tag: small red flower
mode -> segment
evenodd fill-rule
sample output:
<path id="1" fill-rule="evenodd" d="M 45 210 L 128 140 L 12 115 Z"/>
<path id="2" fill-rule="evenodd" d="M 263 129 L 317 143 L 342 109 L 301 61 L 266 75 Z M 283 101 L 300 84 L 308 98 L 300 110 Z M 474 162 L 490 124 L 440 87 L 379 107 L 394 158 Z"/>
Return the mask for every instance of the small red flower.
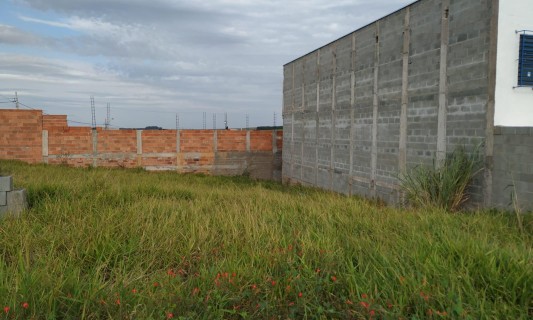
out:
<path id="1" fill-rule="evenodd" d="M 167 271 L 167 275 L 171 277 L 176 277 L 176 273 L 171 269 L 168 269 Z"/>
<path id="2" fill-rule="evenodd" d="M 352 301 L 348 299 L 347 301 L 346 299 L 346 304 L 351 305 L 353 305 L 353 302 Z"/>
<path id="3" fill-rule="evenodd" d="M 298 298 L 299 296 L 301 298 L 303 295 L 302 291 L 301 293 L 300 291 L 298 294 Z"/>
<path id="4" fill-rule="evenodd" d="M 368 297 L 369 296 L 365 293 L 364 293 L 360 296 L 364 299 L 367 299 Z"/>
<path id="5" fill-rule="evenodd" d="M 272 280 L 271 283 L 272 286 L 275 286 L 276 285 L 276 281 L 274 280 Z"/>
<path id="6" fill-rule="evenodd" d="M 135 289 L 135 288 L 130 291 L 134 294 L 136 294 L 138 292 L 137 289 Z"/>
<path id="7" fill-rule="evenodd" d="M 232 277 L 236 277 L 236 273 L 234 271 L 232 274 Z"/>
<path id="8" fill-rule="evenodd" d="M 4 309 L 3 309 L 6 314 L 9 313 L 10 309 L 10 307 L 9 306 L 5 306 Z"/>
<path id="9" fill-rule="evenodd" d="M 197 295 L 199 293 L 200 289 L 196 287 L 196 288 L 193 289 L 192 294 L 193 295 Z"/>
<path id="10" fill-rule="evenodd" d="M 171 319 L 175 316 L 171 313 L 167 313 L 166 317 L 167 319 Z"/>
<path id="11" fill-rule="evenodd" d="M 117 299 L 115 302 L 116 305 L 120 305 L 121 303 L 120 299 Z"/>
<path id="12" fill-rule="evenodd" d="M 154 282 L 153 285 L 154 287 L 158 287 L 159 285 L 159 283 L 158 282 Z"/>
<path id="13" fill-rule="evenodd" d="M 331 280 L 334 282 L 338 281 L 337 280 L 336 276 L 331 276 Z"/>
<path id="14" fill-rule="evenodd" d="M 252 284 L 251 287 L 252 290 L 256 290 L 257 289 L 257 285 L 256 284 Z"/>
<path id="15" fill-rule="evenodd" d="M 361 300 L 360 305 L 366 309 L 370 308 L 369 307 L 369 303 L 362 301 Z"/>
<path id="16" fill-rule="evenodd" d="M 374 310 L 370 310 L 369 315 L 370 313 L 371 318 L 372 317 L 375 315 L 375 311 Z"/>
<path id="17" fill-rule="evenodd" d="M 286 290 L 288 293 L 291 289 L 291 286 L 289 285 L 286 286 Z"/>
<path id="18" fill-rule="evenodd" d="M 22 302 L 22 308 L 27 309 L 29 308 L 29 303 L 28 302 L 24 302 L 23 304 Z"/>

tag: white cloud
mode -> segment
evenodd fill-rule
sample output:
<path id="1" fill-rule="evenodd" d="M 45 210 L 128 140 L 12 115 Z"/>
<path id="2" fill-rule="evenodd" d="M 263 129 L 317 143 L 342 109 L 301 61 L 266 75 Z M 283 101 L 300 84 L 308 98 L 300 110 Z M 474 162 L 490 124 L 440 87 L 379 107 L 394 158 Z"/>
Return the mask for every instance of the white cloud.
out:
<path id="1" fill-rule="evenodd" d="M 39 15 L 19 14 L 20 25 L 12 26 L 0 25 L 0 42 L 9 44 L 12 51 L 21 48 L 26 63 L 17 62 L 17 55 L 2 55 L 0 62 L 7 69 L 0 69 L 0 82 L 9 81 L 11 88 L 32 93 L 35 104 L 45 100 L 45 105 L 63 105 L 66 109 L 72 101 L 86 101 L 89 94 L 104 97 L 113 104 L 135 109 L 150 107 L 153 111 L 184 110 L 195 112 L 216 112 L 231 111 L 250 114 L 252 120 L 272 119 L 272 113 L 281 111 L 282 65 L 407 4 L 409 0 L 341 0 L 337 1 L 319 0 L 218 0 L 200 1 L 150 0 L 11 0 L 21 5 L 30 7 Z M 44 37 L 22 31 L 22 24 L 41 25 L 72 30 L 74 34 Z M 40 53 L 32 56 L 21 46 L 35 46 L 57 56 L 68 55 L 68 60 L 39 58 Z M 137 114 L 124 115 L 132 122 L 137 121 Z"/>

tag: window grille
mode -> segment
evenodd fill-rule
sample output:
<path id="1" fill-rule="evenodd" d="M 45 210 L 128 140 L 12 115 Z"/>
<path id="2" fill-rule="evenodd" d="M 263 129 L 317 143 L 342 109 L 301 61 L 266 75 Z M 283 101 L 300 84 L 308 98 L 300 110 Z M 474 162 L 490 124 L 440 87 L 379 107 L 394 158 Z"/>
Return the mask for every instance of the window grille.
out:
<path id="1" fill-rule="evenodd" d="M 521 87 L 525 86 L 529 87 L 533 87 L 533 35 L 525 34 L 520 34 L 520 47 L 519 60 L 518 67 L 519 65 L 518 76 L 518 86 Z"/>

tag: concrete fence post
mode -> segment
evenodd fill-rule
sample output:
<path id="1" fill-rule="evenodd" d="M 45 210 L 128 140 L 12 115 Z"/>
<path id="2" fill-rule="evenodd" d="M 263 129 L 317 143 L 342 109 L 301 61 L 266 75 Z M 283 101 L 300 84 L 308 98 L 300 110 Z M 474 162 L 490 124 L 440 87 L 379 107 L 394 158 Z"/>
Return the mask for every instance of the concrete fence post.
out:
<path id="1" fill-rule="evenodd" d="M 376 197 L 376 181 L 377 159 L 377 142 L 378 120 L 379 97 L 378 93 L 379 85 L 378 79 L 379 81 L 380 47 L 380 24 L 378 20 L 376 23 L 375 43 L 374 66 L 374 73 L 373 96 L 373 110 L 372 133 L 371 156 L 371 170 L 370 193 L 371 197 Z"/>
<path id="2" fill-rule="evenodd" d="M 98 142 L 98 134 L 96 129 L 92 129 L 92 143 L 93 151 L 92 155 L 93 155 L 92 163 L 92 167 L 97 167 L 98 165 L 98 150 L 97 146 Z"/>
<path id="3" fill-rule="evenodd" d="M 181 132 L 179 128 L 178 128 L 176 132 L 176 170 L 179 171 L 180 171 L 181 165 L 181 141 L 180 143 L 181 136 Z"/>
<path id="4" fill-rule="evenodd" d="M 142 143 L 142 134 L 143 130 L 136 130 L 136 138 L 137 154 L 136 159 L 137 157 L 137 166 L 141 167 L 142 165 L 142 156 L 143 152 Z"/>
<path id="5" fill-rule="evenodd" d="M 449 10 L 450 0 L 443 0 L 442 6 L 441 31 L 440 65 L 439 78 L 439 97 L 437 138 L 437 166 L 443 166 L 446 156 L 447 116 L 448 93 L 447 66 L 448 55 L 449 35 Z"/>
<path id="6" fill-rule="evenodd" d="M 246 132 L 246 152 L 250 152 L 251 150 L 251 145 L 250 132 L 248 129 Z"/>
<path id="7" fill-rule="evenodd" d="M 42 133 L 42 161 L 47 164 L 48 164 L 49 149 L 48 130 L 43 130 Z"/>
<path id="8" fill-rule="evenodd" d="M 273 130 L 272 131 L 272 153 L 275 154 L 276 154 L 278 150 L 277 149 L 277 130 L 275 129 Z"/>

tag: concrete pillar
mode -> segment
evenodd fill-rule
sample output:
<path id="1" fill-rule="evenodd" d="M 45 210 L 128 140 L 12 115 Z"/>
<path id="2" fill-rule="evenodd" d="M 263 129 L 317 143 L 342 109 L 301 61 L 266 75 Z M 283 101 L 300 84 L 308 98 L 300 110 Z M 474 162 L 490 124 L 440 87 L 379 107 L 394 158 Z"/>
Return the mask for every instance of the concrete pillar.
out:
<path id="1" fill-rule="evenodd" d="M 43 130 L 42 133 L 42 157 L 43 157 L 42 161 L 47 164 L 48 163 L 49 149 L 48 130 Z"/>
<path id="2" fill-rule="evenodd" d="M 446 147 L 447 141 L 446 136 L 447 108 L 448 101 L 447 100 L 448 93 L 447 70 L 448 44 L 449 44 L 449 8 L 450 0 L 442 0 L 441 37 L 440 60 L 439 83 L 439 96 L 438 117 L 437 140 L 437 166 L 442 166 L 446 158 Z"/>
<path id="3" fill-rule="evenodd" d="M 246 132 L 246 151 L 249 152 L 251 151 L 251 147 L 250 132 L 248 129 Z"/>
<path id="4" fill-rule="evenodd" d="M 333 65 L 332 88 L 332 93 L 331 116 L 331 125 L 330 158 L 330 166 L 329 170 L 330 184 L 330 190 L 333 190 L 334 165 L 335 149 L 335 141 L 336 119 L 336 112 L 337 96 L 336 92 L 337 68 L 337 45 L 333 43 Z"/>
<path id="5" fill-rule="evenodd" d="M 181 149 L 180 151 L 181 146 L 180 142 L 181 132 L 179 128 L 176 131 L 176 170 L 179 171 L 181 167 Z"/>
<path id="6" fill-rule="evenodd" d="M 493 206 L 492 194 L 493 184 L 493 167 L 494 145 L 494 124 L 495 102 L 496 76 L 497 47 L 498 31 L 499 5 L 499 0 L 492 0 L 492 18 L 490 24 L 489 64 L 488 81 L 488 98 L 486 112 L 485 146 L 484 151 L 485 160 L 484 181 L 483 188 L 484 206 L 489 207 Z"/>
<path id="7" fill-rule="evenodd" d="M 273 130 L 272 131 L 272 153 L 275 154 L 278 152 L 277 145 L 277 132 L 279 132 L 275 129 Z"/>
<path id="8" fill-rule="evenodd" d="M 137 130 L 136 133 L 136 137 L 137 155 L 137 166 L 141 167 L 142 165 L 142 156 L 143 152 L 142 147 L 142 130 Z"/>
<path id="9" fill-rule="evenodd" d="M 316 115 L 315 119 L 316 123 L 316 128 L 315 133 L 316 131 L 315 142 L 315 181 L 314 185 L 318 187 L 318 175 L 319 165 L 318 167 L 319 160 L 318 162 L 319 156 L 319 121 L 320 99 L 320 49 L 318 49 L 317 52 L 317 75 L 316 73 L 317 85 L 316 90 L 317 94 Z"/>
<path id="10" fill-rule="evenodd" d="M 374 198 L 376 195 L 376 181 L 377 159 L 377 132 L 378 110 L 379 103 L 378 90 L 379 62 L 380 52 L 379 42 L 380 28 L 379 20 L 376 23 L 375 49 L 374 64 L 374 75 L 373 98 L 373 113 L 372 134 L 371 157 L 371 172 L 370 195 Z"/>
<path id="11" fill-rule="evenodd" d="M 218 151 L 218 132 L 215 128 L 215 130 L 213 130 L 213 143 L 215 156 L 216 158 L 216 154 Z"/>
<path id="12" fill-rule="evenodd" d="M 350 108 L 350 129 L 349 162 L 350 160 L 349 169 L 348 185 L 349 187 L 349 195 L 352 195 L 353 171 L 354 156 L 353 155 L 354 151 L 355 127 L 354 129 L 355 117 L 355 77 L 356 47 L 356 37 L 354 32 L 351 37 L 352 39 L 351 64 L 351 82 L 350 89 L 351 87 Z"/>
<path id="13" fill-rule="evenodd" d="M 303 174 L 304 160 L 304 156 L 305 134 L 305 127 L 306 123 L 305 118 L 303 115 L 301 119 L 302 123 L 301 124 L 302 129 L 301 132 L 300 157 L 300 181 L 304 180 Z M 306 110 L 305 87 L 305 83 L 306 57 L 304 57 L 302 63 L 303 64 L 302 71 L 302 90 L 301 111 L 302 115 L 305 114 Z"/>
<path id="14" fill-rule="evenodd" d="M 98 153 L 97 148 L 98 138 L 98 134 L 96 129 L 92 129 L 92 142 L 93 150 L 92 167 L 97 167 L 98 163 L 97 162 Z"/>
<path id="15" fill-rule="evenodd" d="M 400 123 L 399 146 L 399 156 L 398 165 L 400 173 L 404 173 L 406 171 L 407 155 L 407 120 L 408 98 L 408 73 L 410 49 L 410 9 L 408 6 L 405 10 L 403 38 L 402 62 L 403 66 L 402 73 L 402 91 L 401 102 Z"/>
<path id="16" fill-rule="evenodd" d="M 293 62 L 292 67 L 292 88 L 291 92 L 292 96 L 291 103 L 291 131 L 290 160 L 290 176 L 291 180 L 295 178 L 294 169 L 294 154 L 295 150 L 294 145 L 294 122 L 295 116 L 294 118 L 295 106 L 295 65 Z"/>

